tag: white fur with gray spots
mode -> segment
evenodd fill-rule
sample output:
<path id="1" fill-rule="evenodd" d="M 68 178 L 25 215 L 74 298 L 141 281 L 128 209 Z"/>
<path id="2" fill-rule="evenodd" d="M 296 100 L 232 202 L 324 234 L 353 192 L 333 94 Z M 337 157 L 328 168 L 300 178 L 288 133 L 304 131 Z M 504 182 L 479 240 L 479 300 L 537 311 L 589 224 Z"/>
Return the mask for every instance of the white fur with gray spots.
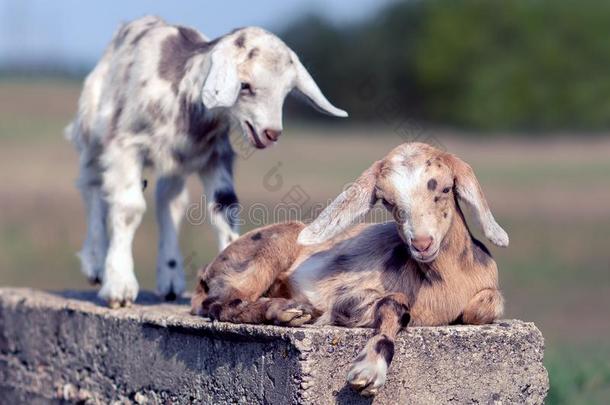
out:
<path id="1" fill-rule="evenodd" d="M 239 235 L 231 207 L 238 202 L 233 187 L 232 169 L 234 153 L 228 138 L 231 125 L 239 128 L 254 147 L 262 149 L 276 142 L 282 131 L 282 105 L 287 94 L 293 90 L 305 96 L 319 111 L 345 118 L 346 113 L 332 105 L 324 96 L 296 55 L 276 36 L 259 28 L 251 27 L 239 29 L 212 41 L 191 28 L 169 25 L 159 18 L 148 16 L 126 24 L 119 29 L 98 64 L 85 80 L 76 117 L 65 131 L 80 153 L 80 176 L 78 182 L 86 206 L 88 226 L 85 242 L 79 254 L 84 274 L 93 282 L 102 282 L 100 296 L 113 306 L 129 305 L 137 296 L 138 284 L 133 271 L 132 240 L 146 207 L 142 189 L 142 169 L 147 166 L 153 167 L 159 179 L 156 195 L 156 206 L 160 237 L 157 270 L 157 289 L 159 294 L 171 299 L 181 294 L 185 287 L 183 264 L 178 245 L 178 231 L 188 199 L 184 185 L 187 174 L 197 173 L 203 182 L 209 210 L 217 231 L 221 250 Z"/>

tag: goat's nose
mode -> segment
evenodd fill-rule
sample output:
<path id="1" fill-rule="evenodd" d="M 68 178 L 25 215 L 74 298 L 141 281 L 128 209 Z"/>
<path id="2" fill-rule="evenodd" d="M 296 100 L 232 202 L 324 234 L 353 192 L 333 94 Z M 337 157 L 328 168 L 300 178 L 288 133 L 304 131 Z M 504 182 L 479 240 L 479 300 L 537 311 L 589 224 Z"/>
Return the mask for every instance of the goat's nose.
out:
<path id="1" fill-rule="evenodd" d="M 267 139 L 274 142 L 277 141 L 282 133 L 282 131 L 280 130 L 266 129 L 265 128 L 264 133 Z"/>
<path id="2" fill-rule="evenodd" d="M 419 252 L 424 252 L 428 250 L 432 244 L 433 240 L 432 236 L 426 235 L 428 236 L 417 236 L 411 239 L 411 244 L 414 248 L 416 250 Z"/>

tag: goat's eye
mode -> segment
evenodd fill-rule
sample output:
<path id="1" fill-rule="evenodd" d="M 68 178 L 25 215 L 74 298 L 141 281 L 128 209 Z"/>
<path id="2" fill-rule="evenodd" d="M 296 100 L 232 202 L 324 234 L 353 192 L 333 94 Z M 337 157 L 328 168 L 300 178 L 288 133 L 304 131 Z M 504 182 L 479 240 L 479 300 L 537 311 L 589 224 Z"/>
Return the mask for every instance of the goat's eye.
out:
<path id="1" fill-rule="evenodd" d="M 445 193 L 445 194 L 450 192 L 451 188 L 452 187 L 447 187 L 443 189 L 442 192 Z"/>
<path id="2" fill-rule="evenodd" d="M 243 82 L 241 84 L 241 92 L 247 94 L 254 95 L 254 93 L 250 84 L 251 83 Z"/>
<path id="3" fill-rule="evenodd" d="M 382 202 L 383 204 L 386 208 L 391 209 L 392 209 L 394 205 L 384 198 L 383 197 Z"/>

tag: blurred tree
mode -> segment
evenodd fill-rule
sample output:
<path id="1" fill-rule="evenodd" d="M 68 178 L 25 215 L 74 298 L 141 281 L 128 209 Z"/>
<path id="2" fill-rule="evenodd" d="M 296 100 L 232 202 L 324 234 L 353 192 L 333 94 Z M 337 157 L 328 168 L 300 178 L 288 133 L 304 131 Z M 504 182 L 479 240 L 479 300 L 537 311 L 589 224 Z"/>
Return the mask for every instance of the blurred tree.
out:
<path id="1" fill-rule="evenodd" d="M 338 105 L 347 109 L 354 118 L 364 120 L 379 120 L 384 118 L 380 107 L 388 103 L 403 116 L 439 123 L 479 129 L 522 129 L 543 130 L 566 129 L 604 129 L 610 124 L 610 76 L 608 69 L 610 58 L 610 3 L 600 0 L 522 0 L 509 2 L 497 0 L 396 1 L 365 21 L 338 27 L 316 16 L 307 16 L 291 25 L 283 34 L 287 43 L 297 51 L 320 85 Z"/>
<path id="2" fill-rule="evenodd" d="M 309 15 L 291 25 L 281 36 L 297 53 L 321 87 L 337 105 L 348 110 L 352 117 L 368 120 L 377 120 L 382 119 L 377 111 L 384 102 L 390 100 L 411 116 L 419 107 L 416 83 L 413 79 L 413 60 L 415 49 L 414 33 L 416 33 L 419 20 L 414 6 L 406 7 L 400 3 L 383 10 L 374 18 L 361 23 L 342 26 L 336 26 L 321 17 Z"/>
<path id="3" fill-rule="evenodd" d="M 610 124 L 610 78 L 606 70 L 610 57 L 609 27 L 610 3 L 592 0 L 578 2 L 566 0 L 516 1 L 463 0 L 450 2 L 433 1 L 428 3 L 428 17 L 419 42 L 416 61 L 418 77 L 426 95 L 426 118 L 486 129 L 499 128 L 550 129 L 563 128 L 602 128 Z"/>

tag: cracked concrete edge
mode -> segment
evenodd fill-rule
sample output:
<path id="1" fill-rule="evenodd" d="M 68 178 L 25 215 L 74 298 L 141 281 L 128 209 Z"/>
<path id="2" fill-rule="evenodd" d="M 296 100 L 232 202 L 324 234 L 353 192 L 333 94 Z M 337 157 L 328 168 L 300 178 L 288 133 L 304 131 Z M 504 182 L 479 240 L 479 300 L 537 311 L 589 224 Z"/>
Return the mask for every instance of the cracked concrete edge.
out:
<path id="1" fill-rule="evenodd" d="M 56 294 L 30 290 L 0 289 L 0 378 L 0 395 L 8 395 L 12 398 L 77 401 L 79 396 L 85 396 L 88 403 L 106 403 L 117 400 L 123 403 L 136 403 L 137 398 L 148 397 L 150 403 L 190 403 L 192 399 L 207 402 L 232 403 L 240 398 L 239 390 L 247 385 L 249 395 L 259 391 L 255 402 L 261 403 L 278 395 L 288 398 L 297 398 L 297 391 L 294 384 L 288 384 L 288 378 L 297 372 L 294 354 L 288 356 L 288 351 L 295 350 L 286 339 L 272 337 L 273 332 L 241 335 L 236 331 L 223 327 L 213 329 L 196 327 L 198 323 L 213 324 L 187 314 L 186 306 L 164 304 L 151 306 L 150 294 L 143 294 L 143 305 L 128 309 L 113 311 L 86 301 L 64 299 Z M 230 370 L 219 370 L 226 358 L 229 363 L 239 356 L 238 363 L 249 363 L 241 376 L 234 377 Z M 241 343 L 241 349 L 231 353 L 231 347 L 236 342 Z M 80 298 L 91 299 L 91 294 L 77 293 Z M 211 375 L 208 363 L 217 363 L 211 366 L 218 375 Z M 275 387 L 275 380 L 285 382 L 284 387 Z M 144 369 L 152 364 L 158 366 L 148 371 Z M 125 344 L 134 345 L 126 351 Z"/>
<path id="2" fill-rule="evenodd" d="M 388 377 L 388 382 L 374 403 L 396 403 L 397 398 L 408 398 L 410 403 L 428 403 L 452 400 L 470 402 L 503 403 L 542 403 L 548 390 L 548 376 L 542 364 L 544 345 L 542 335 L 532 323 L 517 321 L 501 321 L 493 325 L 428 328 L 411 328 L 400 334 L 397 344 L 397 352 Z M 0 305 L 7 309 L 23 307 L 34 310 L 62 313 L 79 313 L 97 317 L 105 322 L 150 326 L 172 333 L 192 335 L 207 339 L 250 342 L 254 345 L 282 341 L 286 359 L 285 370 L 271 370 L 292 387 L 283 392 L 299 403 L 370 403 L 344 387 L 344 377 L 351 362 L 373 332 L 368 329 L 350 329 L 335 327 L 284 328 L 271 326 L 241 325 L 213 322 L 189 315 L 187 305 L 160 304 L 151 294 L 142 294 L 138 304 L 128 310 L 111 310 L 99 305 L 93 293 L 72 292 L 48 293 L 26 289 L 0 288 Z M 69 382 L 54 390 L 67 391 L 54 394 L 56 398 L 92 395 L 85 388 L 77 389 Z M 116 395 L 117 399 L 134 402 L 140 397 L 161 398 L 155 390 L 140 390 L 129 396 Z M 280 399 L 271 393 L 263 393 L 257 398 L 266 401 L 271 398 Z M 282 362 L 281 355 L 271 361 L 271 368 Z M 464 364 L 456 366 L 453 361 L 461 357 Z M 489 358 L 477 358 L 486 355 L 487 349 L 492 349 Z M 0 349 L 4 337 L 0 333 Z M 27 389 L 15 392 L 33 392 Z"/>
<path id="3" fill-rule="evenodd" d="M 398 398 L 409 398 L 405 403 L 426 404 L 453 402 L 462 403 L 516 403 L 543 404 L 548 391 L 549 383 L 547 372 L 543 365 L 544 345 L 543 336 L 533 323 L 511 320 L 481 327 L 461 326 L 430 328 L 413 328 L 402 331 L 397 340 L 395 358 L 391 366 L 386 384 L 375 399 L 375 403 L 399 403 Z M 341 384 L 352 361 L 363 347 L 366 339 L 355 339 L 350 330 L 339 330 L 328 336 L 314 335 L 310 343 L 307 339 L 304 373 L 313 370 L 304 381 L 302 397 L 311 403 L 364 403 Z M 330 375 L 335 377 L 331 380 L 326 379 Z M 373 333 L 367 331 L 365 338 Z M 321 391 L 318 387 L 328 387 Z"/>

